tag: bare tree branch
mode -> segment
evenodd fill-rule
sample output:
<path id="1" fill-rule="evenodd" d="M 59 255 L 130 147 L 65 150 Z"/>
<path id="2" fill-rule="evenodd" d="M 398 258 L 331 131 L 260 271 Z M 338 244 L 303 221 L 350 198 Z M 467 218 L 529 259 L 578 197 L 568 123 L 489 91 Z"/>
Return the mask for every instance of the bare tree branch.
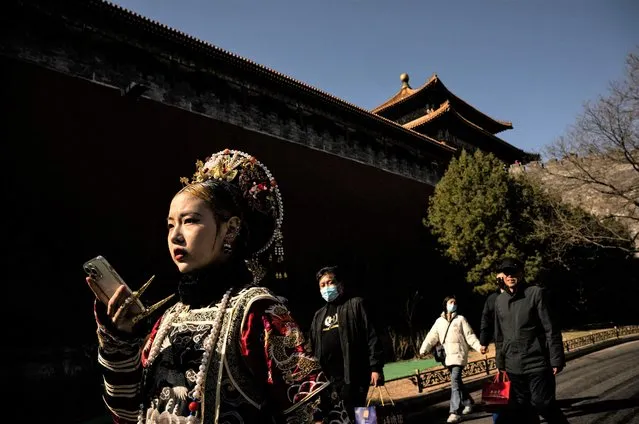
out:
<path id="1" fill-rule="evenodd" d="M 592 223 L 574 221 L 574 217 L 567 214 L 558 205 L 552 209 L 557 222 L 562 228 L 545 228 L 549 223 L 537 222 L 538 229 L 565 237 L 565 242 L 587 242 L 602 248 L 621 248 L 620 243 L 634 243 L 634 252 L 639 254 L 639 138 L 639 53 L 635 52 L 628 55 L 626 62 L 626 74 L 623 80 L 611 83 L 607 94 L 585 104 L 583 112 L 568 132 L 546 148 L 545 153 L 550 160 L 535 176 L 547 190 L 564 203 L 580 207 L 598 217 L 598 228 L 592 228 Z"/>

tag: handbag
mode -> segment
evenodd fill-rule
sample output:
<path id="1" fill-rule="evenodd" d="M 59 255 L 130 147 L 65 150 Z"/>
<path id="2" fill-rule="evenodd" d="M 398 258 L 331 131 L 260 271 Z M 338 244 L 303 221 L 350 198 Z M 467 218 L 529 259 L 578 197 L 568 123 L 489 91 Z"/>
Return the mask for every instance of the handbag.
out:
<path id="1" fill-rule="evenodd" d="M 447 335 L 449 329 L 452 322 L 456 317 L 455 315 L 448 324 L 448 326 L 444 336 L 443 341 L 435 346 L 432 352 L 433 355 L 435 360 L 445 366 L 446 354 L 444 346 L 444 345 Z"/>
<path id="2" fill-rule="evenodd" d="M 387 386 L 376 386 L 381 405 L 370 406 L 374 396 L 374 395 L 368 399 L 366 407 L 355 407 L 355 424 L 381 424 L 392 423 L 403 424 L 405 420 L 403 414 L 396 406 L 386 387 Z M 383 387 L 390 402 L 390 404 L 385 404 L 381 388 Z"/>
<path id="3" fill-rule="evenodd" d="M 510 391 L 511 383 L 506 372 L 498 372 L 493 380 L 485 382 L 482 389 L 482 402 L 488 406 L 495 405 L 504 405 L 508 404 L 510 396 Z"/>

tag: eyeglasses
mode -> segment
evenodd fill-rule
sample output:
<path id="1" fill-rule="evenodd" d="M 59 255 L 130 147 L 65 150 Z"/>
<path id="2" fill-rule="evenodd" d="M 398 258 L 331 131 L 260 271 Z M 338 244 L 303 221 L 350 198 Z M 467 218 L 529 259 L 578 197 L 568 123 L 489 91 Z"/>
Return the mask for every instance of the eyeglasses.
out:
<path id="1" fill-rule="evenodd" d="M 508 276 L 513 276 L 517 274 L 518 272 L 518 270 L 513 268 L 507 268 L 502 270 L 502 273 Z"/>

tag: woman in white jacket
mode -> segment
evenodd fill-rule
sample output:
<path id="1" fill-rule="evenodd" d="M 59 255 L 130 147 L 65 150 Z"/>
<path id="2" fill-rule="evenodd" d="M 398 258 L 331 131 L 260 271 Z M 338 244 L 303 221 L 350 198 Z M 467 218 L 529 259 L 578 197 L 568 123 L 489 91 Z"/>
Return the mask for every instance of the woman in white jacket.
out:
<path id="1" fill-rule="evenodd" d="M 451 390 L 450 413 L 447 423 L 457 423 L 461 421 L 461 415 L 469 414 L 472 410 L 473 401 L 464 386 L 462 379 L 462 370 L 467 363 L 469 350 L 471 346 L 474 351 L 480 351 L 481 347 L 480 343 L 466 319 L 462 316 L 457 314 L 457 300 L 453 295 L 445 298 L 443 303 L 444 311 L 436 321 L 423 342 L 420 349 L 421 356 L 428 353 L 439 343 L 443 344 L 446 355 L 445 364 L 451 374 Z"/>

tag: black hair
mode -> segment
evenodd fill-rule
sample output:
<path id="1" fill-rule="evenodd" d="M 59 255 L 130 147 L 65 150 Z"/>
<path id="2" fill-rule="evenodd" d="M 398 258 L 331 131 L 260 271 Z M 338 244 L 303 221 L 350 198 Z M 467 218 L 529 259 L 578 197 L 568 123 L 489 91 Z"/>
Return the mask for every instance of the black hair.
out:
<path id="1" fill-rule="evenodd" d="M 238 234 L 233 245 L 233 256 L 240 258 L 245 258 L 254 253 L 267 243 L 273 232 L 274 224 L 271 218 L 250 207 L 242 194 L 241 189 L 236 185 L 224 180 L 211 179 L 206 181 L 189 185 L 183 188 L 179 193 L 186 192 L 204 200 L 211 209 L 213 213 L 218 227 L 232 217 L 237 216 L 241 222 Z"/>
<path id="2" fill-rule="evenodd" d="M 447 312 L 447 303 L 452 299 L 457 300 L 455 295 L 451 295 L 444 298 L 442 306 L 443 306 L 443 311 L 446 312 Z"/>
<path id="3" fill-rule="evenodd" d="M 319 282 L 324 275 L 331 274 L 338 283 L 343 283 L 341 279 L 341 273 L 338 268 L 337 266 L 328 266 L 321 268 L 316 274 L 316 280 L 319 284 Z"/>

